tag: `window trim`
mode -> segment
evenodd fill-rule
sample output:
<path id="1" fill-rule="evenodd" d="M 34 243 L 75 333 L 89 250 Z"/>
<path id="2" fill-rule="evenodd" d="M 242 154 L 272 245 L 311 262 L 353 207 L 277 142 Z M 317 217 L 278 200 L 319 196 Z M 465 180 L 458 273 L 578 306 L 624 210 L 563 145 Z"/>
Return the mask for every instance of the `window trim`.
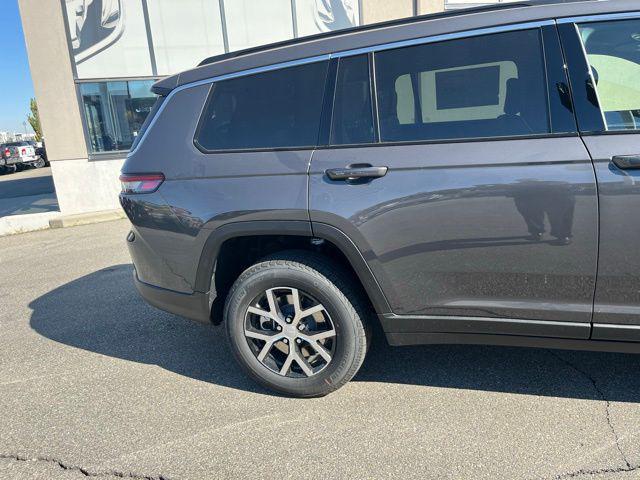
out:
<path id="1" fill-rule="evenodd" d="M 172 90 L 167 96 L 165 101 L 134 150 L 129 151 L 128 155 L 134 155 L 145 142 L 147 134 L 154 126 L 156 121 L 162 114 L 164 109 L 173 96 L 184 90 L 214 83 L 220 81 L 275 70 L 348 56 L 370 53 L 385 50 L 449 40 L 467 38 L 498 33 L 524 30 L 556 25 L 556 19 L 547 19 L 545 20 L 499 25 L 477 29 L 464 30 L 447 34 L 433 35 L 406 40 L 375 45 L 368 47 L 343 51 L 298 59 L 224 74 L 181 85 Z M 232 150 L 218 150 L 202 152 L 208 154 L 239 152 L 280 151 L 297 150 L 306 150 L 307 148 L 298 147 L 269 148 Z M 197 149 L 196 134 L 194 130 L 193 141 L 194 147 Z M 309 148 L 319 148 L 323 145 L 316 145 Z M 507 137 L 489 137 L 502 139 Z M 546 134 L 546 136 L 553 136 L 553 134 Z M 202 121 L 200 116 L 198 124 Z"/>
<path id="2" fill-rule="evenodd" d="M 629 12 L 602 14 L 596 14 L 592 15 L 558 18 L 556 23 L 560 24 L 575 23 L 573 24 L 584 23 L 601 22 L 603 21 L 620 20 L 640 18 L 640 11 L 629 11 Z"/>
<path id="3" fill-rule="evenodd" d="M 380 143 L 377 103 L 375 96 L 375 72 L 373 64 L 375 55 L 372 53 L 362 54 L 367 63 L 367 69 L 371 110 L 371 116 L 373 131 L 373 142 L 362 142 L 355 144 L 336 144 L 332 143 L 333 131 L 335 116 L 335 105 L 338 83 L 338 78 L 342 64 L 342 59 L 346 57 L 333 59 L 332 61 L 336 62 L 337 70 L 334 75 L 335 79 L 333 83 L 332 100 L 330 107 L 331 111 L 329 125 L 329 138 L 325 145 L 329 146 L 352 145 Z"/>
<path id="4" fill-rule="evenodd" d="M 573 17 L 558 19 L 558 28 L 570 78 L 573 102 L 580 135 L 584 137 L 619 135 L 640 135 L 640 130 L 609 130 L 605 119 L 597 89 L 592 86 L 593 92 L 599 105 L 594 105 L 582 96 L 576 97 L 575 90 L 577 86 L 575 81 L 582 83 L 581 79 L 586 75 L 591 81 L 593 86 L 595 82 L 585 46 L 579 31 L 579 24 L 629 20 L 640 19 L 640 11 Z M 583 128 L 583 124 L 587 124 L 587 128 Z M 595 117 L 599 118 L 594 122 Z"/>
<path id="5" fill-rule="evenodd" d="M 499 33 L 517 32 L 527 30 L 537 30 L 538 34 L 544 72 L 544 79 L 549 132 L 519 135 L 474 137 L 412 140 L 402 141 L 393 140 L 387 142 L 383 141 L 379 123 L 377 132 L 378 142 L 368 146 L 379 145 L 420 145 L 472 142 L 533 139 L 542 138 L 571 137 L 579 135 L 577 125 L 574 126 L 575 131 L 569 132 L 553 132 L 554 114 L 551 108 L 551 95 L 549 70 L 550 66 L 545 43 L 545 29 L 550 27 L 557 31 L 557 26 L 554 20 L 547 22 L 531 22 L 527 24 L 518 24 L 523 26 L 527 25 L 527 28 L 507 29 L 485 34 L 451 38 L 439 41 L 411 44 L 409 47 L 431 43 L 440 43 L 445 41 L 471 38 Z M 377 80 L 373 94 L 377 100 Z M 572 93 L 570 94 L 572 105 L 575 110 Z M 375 63 L 376 52 L 372 53 Z M 379 119 L 379 110 L 375 114 Z M 541 24 L 537 26 L 531 27 L 532 24 Z M 374 73 L 374 79 L 378 76 Z"/>
<path id="6" fill-rule="evenodd" d="M 386 147 L 428 145 L 467 143 L 496 142 L 522 140 L 529 140 L 555 138 L 565 138 L 578 137 L 581 135 L 576 132 L 561 132 L 557 133 L 551 133 L 516 135 L 493 137 L 476 137 L 426 140 L 393 141 L 387 142 L 335 145 L 321 145 L 314 148 L 316 150 L 352 148 Z"/>
<path id="7" fill-rule="evenodd" d="M 192 142 L 194 147 L 199 151 L 204 154 L 241 153 L 264 152 L 291 151 L 303 151 L 316 149 L 320 141 L 320 136 L 324 126 L 325 116 L 325 106 L 329 85 L 335 92 L 335 83 L 337 71 L 333 69 L 334 63 L 328 55 L 324 60 L 318 60 L 294 64 L 279 68 L 269 68 L 259 72 L 246 75 L 236 75 L 229 78 L 220 78 L 212 83 L 207 94 L 207 98 L 199 115 Z M 314 145 L 271 147 L 240 148 L 234 149 L 208 149 L 201 145 L 198 140 L 199 134 L 204 126 L 205 114 L 213 98 L 214 84 L 221 81 L 260 74 L 287 68 L 291 68 L 321 62 L 326 62 L 326 69 L 319 114 L 318 128 Z M 165 100 L 156 115 L 157 118 L 162 112 L 162 109 L 169 99 L 170 95 Z M 151 129 L 155 119 L 147 126 L 147 130 Z M 333 115 L 333 108 L 330 109 L 331 117 L 328 122 L 330 123 Z M 143 142 L 144 137 L 140 139 L 138 146 Z M 316 59 L 320 57 L 310 57 Z M 288 64 L 292 62 L 285 62 Z"/>
<path id="8" fill-rule="evenodd" d="M 332 58 L 338 58 L 357 55 L 372 52 L 377 52 L 432 43 L 437 43 L 445 41 L 489 35 L 499 33 L 512 32 L 540 28 L 546 26 L 551 26 L 557 24 L 554 19 L 536 21 L 495 26 L 449 33 L 387 43 L 356 49 L 342 51 L 330 54 Z"/>

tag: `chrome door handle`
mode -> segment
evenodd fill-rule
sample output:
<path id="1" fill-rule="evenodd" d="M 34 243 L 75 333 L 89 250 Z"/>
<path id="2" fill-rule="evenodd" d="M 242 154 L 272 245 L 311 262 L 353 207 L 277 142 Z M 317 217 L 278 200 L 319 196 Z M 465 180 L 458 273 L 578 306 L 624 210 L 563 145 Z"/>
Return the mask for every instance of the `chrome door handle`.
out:
<path id="1" fill-rule="evenodd" d="M 631 169 L 640 169 L 640 155 L 632 155 L 628 156 L 614 156 L 611 161 L 619 168 L 624 170 Z"/>
<path id="2" fill-rule="evenodd" d="M 351 166 L 346 168 L 341 168 L 329 169 L 325 171 L 326 175 L 332 180 L 352 180 L 364 178 L 379 178 L 385 176 L 388 170 L 388 167 L 361 166 Z"/>

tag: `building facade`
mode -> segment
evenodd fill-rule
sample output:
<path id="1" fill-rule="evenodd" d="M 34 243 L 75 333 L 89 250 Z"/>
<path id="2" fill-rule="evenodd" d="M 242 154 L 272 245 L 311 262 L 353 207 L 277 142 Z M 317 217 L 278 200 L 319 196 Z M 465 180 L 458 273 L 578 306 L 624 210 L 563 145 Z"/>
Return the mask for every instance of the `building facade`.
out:
<path id="1" fill-rule="evenodd" d="M 19 0 L 21 14 L 36 97 L 59 204 L 62 214 L 74 214 L 118 208 L 119 172 L 125 157 L 155 100 L 149 88 L 157 79 L 193 67 L 206 57 L 277 41 L 392 19 L 479 4 L 465 0 L 344 0 Z"/>

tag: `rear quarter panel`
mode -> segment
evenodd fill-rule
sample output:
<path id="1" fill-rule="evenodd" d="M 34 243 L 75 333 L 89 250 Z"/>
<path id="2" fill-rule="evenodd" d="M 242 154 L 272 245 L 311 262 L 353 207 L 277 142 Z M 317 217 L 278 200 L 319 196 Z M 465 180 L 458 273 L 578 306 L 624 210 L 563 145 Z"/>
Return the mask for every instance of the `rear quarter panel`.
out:
<path id="1" fill-rule="evenodd" d="M 155 275 L 147 271 L 147 278 L 140 279 L 152 284 L 185 292 L 193 291 L 198 264 L 206 241 L 213 231 L 227 223 L 266 220 L 298 220 L 309 221 L 307 205 L 307 173 L 312 150 L 204 153 L 197 149 L 193 142 L 195 130 L 211 85 L 202 85 L 175 92 L 167 101 L 136 150 L 130 154 L 123 167 L 123 173 L 162 172 L 166 179 L 151 202 L 141 196 L 129 196 L 123 200 L 135 228 L 144 239 L 150 262 L 154 262 L 164 273 Z M 133 205 L 145 203 L 149 213 L 141 216 L 131 216 Z"/>

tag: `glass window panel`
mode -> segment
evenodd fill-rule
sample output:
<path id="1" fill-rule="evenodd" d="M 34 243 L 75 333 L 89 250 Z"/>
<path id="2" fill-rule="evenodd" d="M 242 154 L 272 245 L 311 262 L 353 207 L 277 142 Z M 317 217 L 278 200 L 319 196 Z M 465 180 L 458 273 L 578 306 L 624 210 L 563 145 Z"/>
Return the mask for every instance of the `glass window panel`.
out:
<path id="1" fill-rule="evenodd" d="M 383 141 L 407 141 L 512 136 L 549 133 L 550 129 L 544 64 L 539 29 L 474 37 L 380 52 L 376 54 L 376 70 L 381 137 Z"/>
<path id="2" fill-rule="evenodd" d="M 153 76 L 142 5 L 140 1 L 114 0 L 91 1 L 83 0 L 65 0 L 67 18 L 71 39 L 71 45 L 77 69 L 78 78 L 92 78 L 146 76 Z"/>
<path id="3" fill-rule="evenodd" d="M 640 130 L 640 20 L 626 20 L 584 24 L 579 27 L 581 35 L 595 82 L 601 107 L 608 130 Z"/>
<path id="4" fill-rule="evenodd" d="M 334 99 L 331 144 L 354 144 L 374 142 L 374 127 L 371 94 L 371 87 L 367 54 L 341 59 L 339 65 Z"/>
<path id="5" fill-rule="evenodd" d="M 224 53 L 224 48 L 220 10 L 218 0 L 153 0 L 148 2 L 149 18 L 158 73 L 164 75 L 176 73 L 194 67 L 202 60 L 213 55 Z"/>
<path id="6" fill-rule="evenodd" d="M 359 23 L 359 5 L 357 0 L 294 0 L 296 8 L 296 16 L 298 35 L 301 36 L 309 35 L 357 26 Z"/>
<path id="7" fill-rule="evenodd" d="M 88 132 L 90 151 L 93 153 L 129 150 L 144 123 L 156 100 L 156 96 L 149 90 L 155 81 L 129 81 L 84 83 L 80 84 L 80 92 Z"/>
<path id="8" fill-rule="evenodd" d="M 236 78 L 215 83 L 196 136 L 198 144 L 206 150 L 249 149 L 289 147 L 314 147 L 317 143 L 328 61 L 310 64 Z"/>
<path id="9" fill-rule="evenodd" d="M 266 1 L 244 0 L 228 0 L 224 3 L 229 49 L 233 51 L 284 40 L 293 37 L 293 21 L 290 0 L 272 0 Z"/>

